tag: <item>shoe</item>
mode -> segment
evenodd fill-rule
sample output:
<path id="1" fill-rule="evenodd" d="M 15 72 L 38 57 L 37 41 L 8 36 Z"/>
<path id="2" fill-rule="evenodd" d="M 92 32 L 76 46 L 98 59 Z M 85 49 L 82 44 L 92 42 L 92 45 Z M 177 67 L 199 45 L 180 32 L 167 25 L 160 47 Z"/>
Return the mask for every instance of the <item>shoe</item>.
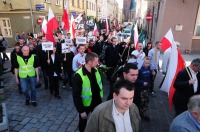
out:
<path id="1" fill-rule="evenodd" d="M 25 100 L 27 101 L 25 103 L 27 107 L 29 104 L 29 100 Z"/>
<path id="2" fill-rule="evenodd" d="M 155 92 L 151 92 L 150 95 L 153 97 L 155 97 Z"/>
<path id="3" fill-rule="evenodd" d="M 9 70 L 6 68 L 2 68 L 3 71 Z"/>
<path id="4" fill-rule="evenodd" d="M 71 85 L 69 88 L 70 89 L 72 89 Z"/>
<path id="5" fill-rule="evenodd" d="M 67 86 L 63 85 L 62 87 L 65 88 Z"/>
<path id="6" fill-rule="evenodd" d="M 144 120 L 149 121 L 150 121 L 150 118 L 146 115 L 140 115 Z"/>
<path id="7" fill-rule="evenodd" d="M 41 84 L 37 84 L 36 87 L 36 88 L 40 88 L 41 86 Z"/>
<path id="8" fill-rule="evenodd" d="M 35 108 L 37 105 L 37 103 L 36 102 L 32 102 L 32 104 Z"/>

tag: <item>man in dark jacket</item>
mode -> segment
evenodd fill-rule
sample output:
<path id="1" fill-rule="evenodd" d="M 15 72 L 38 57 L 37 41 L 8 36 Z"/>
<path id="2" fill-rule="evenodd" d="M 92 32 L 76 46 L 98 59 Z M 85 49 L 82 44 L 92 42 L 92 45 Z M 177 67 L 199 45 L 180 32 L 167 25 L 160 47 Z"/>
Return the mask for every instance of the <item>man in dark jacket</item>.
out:
<path id="1" fill-rule="evenodd" d="M 98 55 L 92 52 L 91 52 L 86 55 L 85 60 L 86 64 L 81 68 L 77 71 L 73 77 L 72 82 L 73 88 L 73 96 L 74 104 L 79 114 L 79 128 L 80 132 L 84 132 L 85 127 L 87 122 L 87 120 L 89 113 L 93 111 L 94 108 L 102 102 L 103 94 L 103 87 L 101 77 L 97 69 L 96 68 L 98 64 Z"/>
<path id="2" fill-rule="evenodd" d="M 187 104 L 190 97 L 197 94 L 200 94 L 200 78 L 199 74 L 200 70 L 200 58 L 196 58 L 198 59 L 194 59 L 189 66 L 180 71 L 176 77 L 176 79 L 174 83 L 174 87 L 176 90 L 173 97 L 173 103 L 175 108 L 176 116 L 187 110 Z"/>

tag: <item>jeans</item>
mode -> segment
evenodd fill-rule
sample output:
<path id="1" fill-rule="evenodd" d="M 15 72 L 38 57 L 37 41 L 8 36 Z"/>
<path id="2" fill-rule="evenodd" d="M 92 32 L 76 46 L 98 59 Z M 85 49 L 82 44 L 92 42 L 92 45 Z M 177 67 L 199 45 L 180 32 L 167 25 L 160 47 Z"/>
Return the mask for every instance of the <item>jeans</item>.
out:
<path id="1" fill-rule="evenodd" d="M 72 76 L 73 72 L 67 72 L 66 70 L 62 70 L 64 71 L 64 76 L 63 85 L 66 85 L 67 81 L 68 82 L 70 87 L 72 87 Z"/>
<path id="2" fill-rule="evenodd" d="M 31 102 L 36 102 L 36 89 L 35 91 L 36 81 L 35 76 L 32 77 L 20 78 L 20 82 L 22 90 L 23 94 L 24 93 L 26 100 L 30 100 L 31 99 Z M 31 89 L 31 98 L 30 97 L 28 89 L 29 85 Z"/>

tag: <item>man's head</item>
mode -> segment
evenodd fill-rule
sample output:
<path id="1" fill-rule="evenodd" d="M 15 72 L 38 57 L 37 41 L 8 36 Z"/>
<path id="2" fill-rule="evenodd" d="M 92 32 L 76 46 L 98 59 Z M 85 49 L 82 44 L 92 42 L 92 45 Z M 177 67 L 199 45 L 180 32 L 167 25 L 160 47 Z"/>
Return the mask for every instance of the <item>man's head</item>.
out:
<path id="1" fill-rule="evenodd" d="M 20 49 L 20 45 L 18 41 L 15 45 L 15 51 L 18 52 L 19 52 L 21 48 Z"/>
<path id="2" fill-rule="evenodd" d="M 189 100 L 188 105 L 188 110 L 191 114 L 194 119 L 200 124 L 200 95 L 196 95 L 192 96 Z"/>
<path id="3" fill-rule="evenodd" d="M 143 51 L 143 45 L 144 44 L 140 43 L 138 45 L 138 51 Z"/>
<path id="4" fill-rule="evenodd" d="M 138 73 L 139 73 L 137 65 L 132 63 L 128 63 L 124 66 L 123 71 L 123 75 L 124 79 L 130 81 L 131 83 L 135 83 L 136 79 L 137 81 Z"/>
<path id="5" fill-rule="evenodd" d="M 85 62 L 87 66 L 88 65 L 93 68 L 96 68 L 97 67 L 99 63 L 99 59 L 97 54 L 92 52 L 89 53 L 88 52 L 85 58 Z"/>
<path id="6" fill-rule="evenodd" d="M 131 105 L 133 104 L 134 90 L 135 89 L 133 84 L 132 86 L 132 83 L 126 80 L 118 80 L 115 85 L 114 89 L 113 98 L 115 103 L 116 109 L 117 107 L 118 112 L 123 113 L 127 110 L 128 110 Z"/>
<path id="7" fill-rule="evenodd" d="M 78 53 L 82 55 L 83 53 L 84 55 L 85 49 L 85 45 L 81 44 L 79 44 L 78 47 Z"/>
<path id="8" fill-rule="evenodd" d="M 144 60 L 143 65 L 146 69 L 147 68 L 150 66 L 150 58 L 149 57 L 145 57 Z"/>
<path id="9" fill-rule="evenodd" d="M 22 52 L 23 56 L 28 56 L 29 54 L 29 47 L 25 45 L 25 46 L 22 47 Z"/>
<path id="10" fill-rule="evenodd" d="M 114 37 L 111 38 L 112 45 L 116 45 L 117 43 L 117 39 Z"/>
<path id="11" fill-rule="evenodd" d="M 21 47 L 24 46 L 24 39 L 19 39 L 19 44 Z"/>
<path id="12" fill-rule="evenodd" d="M 70 39 L 71 39 L 71 34 L 69 33 L 67 33 L 67 38 Z"/>
<path id="13" fill-rule="evenodd" d="M 34 50 L 34 45 L 32 44 L 27 45 L 29 46 L 29 50 L 32 51 Z"/>
<path id="14" fill-rule="evenodd" d="M 158 40 L 155 44 L 155 48 L 159 49 L 157 50 L 161 49 L 162 43 L 159 41 Z"/>
<path id="15" fill-rule="evenodd" d="M 191 62 L 190 67 L 194 72 L 200 72 L 200 58 L 197 58 L 195 59 Z"/>

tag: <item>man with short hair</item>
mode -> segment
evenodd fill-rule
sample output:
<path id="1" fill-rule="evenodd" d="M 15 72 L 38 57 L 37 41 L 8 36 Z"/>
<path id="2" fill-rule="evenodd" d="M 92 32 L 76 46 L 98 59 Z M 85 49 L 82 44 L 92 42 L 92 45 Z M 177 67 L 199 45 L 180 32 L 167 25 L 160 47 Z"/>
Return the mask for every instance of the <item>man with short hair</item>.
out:
<path id="1" fill-rule="evenodd" d="M 170 126 L 170 132 L 199 132 L 200 130 L 200 95 L 196 95 L 192 96 L 189 100 L 187 107 L 188 107 L 188 110 L 183 113 L 179 115 L 175 118 Z"/>
<path id="2" fill-rule="evenodd" d="M 200 94 L 200 62 L 200 58 L 196 58 L 191 62 L 190 66 L 187 67 L 180 71 L 177 75 L 174 83 L 174 87 L 176 90 L 173 97 L 173 102 L 176 114 L 176 116 L 187 110 L 187 104 L 190 97 L 197 94 Z"/>
<path id="3" fill-rule="evenodd" d="M 134 85 L 130 82 L 126 80 L 120 80 L 116 82 L 112 100 L 107 101 L 97 106 L 89 118 L 85 131 L 86 132 L 106 132 L 110 131 L 123 132 L 137 132 L 141 131 L 141 120 L 137 106 L 133 103 L 134 93 Z"/>
<path id="4" fill-rule="evenodd" d="M 72 81 L 72 85 L 73 95 L 74 104 L 79 114 L 79 128 L 80 132 L 84 132 L 85 127 L 87 122 L 87 120 L 89 113 L 93 111 L 94 108 L 102 102 L 103 94 L 103 87 L 101 77 L 97 68 L 96 68 L 98 64 L 99 59 L 97 54 L 91 52 L 86 55 L 85 60 L 86 64 L 81 67 L 75 74 L 73 77 Z"/>
<path id="5" fill-rule="evenodd" d="M 37 106 L 36 99 L 36 89 L 35 91 L 36 83 L 36 79 L 39 83 L 39 76 L 38 69 L 39 65 L 37 61 L 36 56 L 29 54 L 29 47 L 27 46 L 23 46 L 22 49 L 22 55 L 17 55 L 17 59 L 14 64 L 15 71 L 15 75 L 16 83 L 19 84 L 19 80 L 20 80 L 21 87 L 26 99 L 26 105 L 29 105 L 29 101 L 31 100 L 33 106 L 35 107 Z M 28 88 L 30 84 L 31 92 L 31 96 L 29 95 Z M 19 74 L 19 78 L 18 77 Z M 36 75 L 36 78 L 35 77 Z"/>
<path id="6" fill-rule="evenodd" d="M 143 60 L 145 56 L 145 53 L 143 51 L 143 44 L 141 43 L 138 44 L 138 49 L 135 50 L 130 54 L 136 56 L 136 59 L 135 60 L 137 64 L 139 70 L 140 69 L 141 69 L 142 66 L 144 61 Z"/>
<path id="7" fill-rule="evenodd" d="M 85 51 L 85 46 L 83 44 L 79 44 L 78 47 L 78 54 L 74 56 L 72 66 L 74 72 L 75 72 L 85 64 L 85 58 L 86 54 L 84 53 Z"/>
<path id="8" fill-rule="evenodd" d="M 154 84 L 154 82 L 157 72 L 159 69 L 159 65 L 160 51 L 162 43 L 158 41 L 155 43 L 155 47 L 151 49 L 148 53 L 148 57 L 150 57 L 150 67 L 153 73 L 154 72 L 156 73 L 152 78 L 152 86 L 150 88 L 150 95 L 153 97 L 155 97 Z"/>

